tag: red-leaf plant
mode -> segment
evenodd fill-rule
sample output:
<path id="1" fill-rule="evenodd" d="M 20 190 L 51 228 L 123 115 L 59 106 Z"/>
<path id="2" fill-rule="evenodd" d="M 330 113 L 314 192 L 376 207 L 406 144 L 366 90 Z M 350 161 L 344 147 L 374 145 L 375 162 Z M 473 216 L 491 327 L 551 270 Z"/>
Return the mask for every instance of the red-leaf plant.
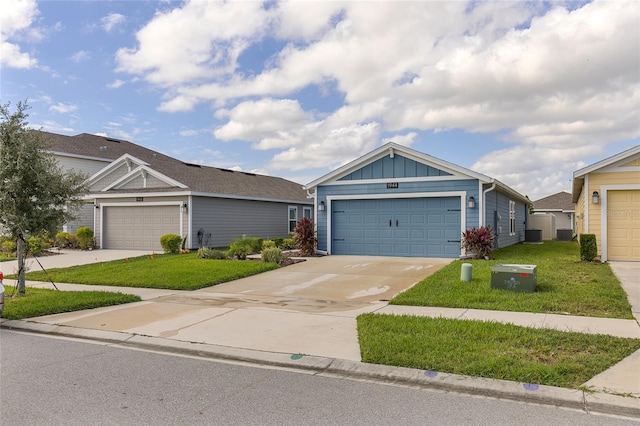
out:
<path id="1" fill-rule="evenodd" d="M 315 252 L 317 241 L 314 223 L 310 218 L 304 217 L 298 221 L 294 230 L 294 239 L 296 243 L 296 247 L 300 250 L 302 256 L 312 256 Z"/>
<path id="2" fill-rule="evenodd" d="M 462 233 L 462 248 L 475 259 L 480 259 L 489 257 L 494 247 L 494 237 L 493 228 L 489 226 L 480 226 L 482 227 L 468 229 Z"/>

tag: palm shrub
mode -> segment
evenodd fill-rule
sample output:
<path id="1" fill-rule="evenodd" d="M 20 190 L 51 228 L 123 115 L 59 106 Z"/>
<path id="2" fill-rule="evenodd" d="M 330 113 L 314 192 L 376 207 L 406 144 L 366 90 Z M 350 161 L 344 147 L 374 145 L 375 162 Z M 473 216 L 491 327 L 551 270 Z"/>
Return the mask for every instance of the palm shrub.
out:
<path id="1" fill-rule="evenodd" d="M 597 245 L 596 238 L 595 234 L 580 234 L 580 256 L 581 260 L 591 262 L 597 255 Z"/>
<path id="2" fill-rule="evenodd" d="M 294 230 L 294 239 L 296 244 L 296 248 L 300 250 L 302 256 L 310 256 L 314 254 L 317 242 L 314 223 L 309 217 L 303 217 L 298 221 Z"/>
<path id="3" fill-rule="evenodd" d="M 173 254 L 179 254 L 180 247 L 182 240 L 182 236 L 175 234 L 165 234 L 160 237 L 160 242 L 163 249 L 164 253 Z"/>
<path id="4" fill-rule="evenodd" d="M 279 248 L 275 247 L 269 247 L 262 250 L 261 254 L 261 258 L 263 262 L 280 264 L 283 260 L 283 256 L 282 252 Z"/>
<path id="5" fill-rule="evenodd" d="M 88 227 L 81 227 L 77 229 L 75 234 L 78 242 L 79 248 L 84 250 L 90 248 L 88 247 L 93 247 L 93 241 L 94 233 L 92 229 Z"/>
<path id="6" fill-rule="evenodd" d="M 212 259 L 223 260 L 227 258 L 227 255 L 222 251 L 221 250 L 213 249 L 205 247 L 201 247 L 200 249 L 199 247 L 197 254 L 199 258 L 206 259 Z"/>
<path id="7" fill-rule="evenodd" d="M 489 257 L 494 247 L 494 237 L 493 228 L 489 226 L 483 226 L 475 228 L 468 229 L 462 233 L 462 247 L 467 253 L 471 253 L 474 259 L 481 259 Z"/>

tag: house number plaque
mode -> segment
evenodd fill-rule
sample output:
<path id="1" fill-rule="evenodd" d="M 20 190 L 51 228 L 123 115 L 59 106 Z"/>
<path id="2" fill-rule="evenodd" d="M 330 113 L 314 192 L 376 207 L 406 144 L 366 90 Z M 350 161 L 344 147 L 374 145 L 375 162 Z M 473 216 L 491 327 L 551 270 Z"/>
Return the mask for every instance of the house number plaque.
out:
<path id="1" fill-rule="evenodd" d="M 387 189 L 397 189 L 399 186 L 398 182 L 388 182 L 386 185 Z"/>

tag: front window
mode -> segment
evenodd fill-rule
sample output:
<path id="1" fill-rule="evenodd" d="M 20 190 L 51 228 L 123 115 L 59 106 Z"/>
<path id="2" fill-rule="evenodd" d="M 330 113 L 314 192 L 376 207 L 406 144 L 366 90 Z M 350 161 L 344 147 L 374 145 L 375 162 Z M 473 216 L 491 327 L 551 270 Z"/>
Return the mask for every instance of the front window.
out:
<path id="1" fill-rule="evenodd" d="M 515 202 L 510 200 L 509 203 L 509 232 L 510 236 L 511 236 L 515 235 L 516 231 L 516 213 L 515 208 L 516 204 Z"/>
<path id="2" fill-rule="evenodd" d="M 310 207 L 303 207 L 303 217 L 311 219 L 312 217 L 312 208 Z"/>
<path id="3" fill-rule="evenodd" d="M 289 221 L 289 232 L 294 232 L 297 222 L 297 207 L 295 206 L 289 206 L 289 211 L 288 215 Z"/>

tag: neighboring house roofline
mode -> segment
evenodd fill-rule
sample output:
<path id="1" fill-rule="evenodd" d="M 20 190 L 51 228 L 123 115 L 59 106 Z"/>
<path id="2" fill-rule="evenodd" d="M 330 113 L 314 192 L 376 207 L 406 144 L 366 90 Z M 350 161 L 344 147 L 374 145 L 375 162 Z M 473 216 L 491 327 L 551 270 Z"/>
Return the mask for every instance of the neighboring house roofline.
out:
<path id="1" fill-rule="evenodd" d="M 102 200 L 111 198 L 115 199 L 141 197 L 178 197 L 192 196 L 210 198 L 216 198 L 266 202 L 285 203 L 299 205 L 313 205 L 313 201 L 306 201 L 287 199 L 279 199 L 255 197 L 218 193 L 213 193 L 175 190 L 156 190 L 147 192 L 142 191 L 132 192 L 108 192 L 110 193 L 92 192 L 81 197 L 86 200 L 93 200 L 97 198 Z"/>
<path id="2" fill-rule="evenodd" d="M 346 164 L 323 176 L 305 185 L 304 189 L 310 190 L 322 184 L 335 180 L 356 170 L 364 164 L 372 162 L 389 154 L 397 152 L 408 158 L 421 162 L 431 163 L 448 172 L 459 175 L 464 175 L 481 181 L 484 183 L 492 183 L 493 179 L 485 175 L 473 171 L 438 158 L 431 156 L 392 142 L 388 142 L 375 150 Z"/>
<path id="3" fill-rule="evenodd" d="M 85 155 L 75 154 L 61 151 L 57 151 L 49 150 L 50 151 L 45 151 L 53 155 L 64 157 L 76 158 L 83 159 L 93 160 L 103 162 L 112 162 L 113 160 L 108 158 L 91 156 Z"/>
<path id="4" fill-rule="evenodd" d="M 626 150 L 575 171 L 574 171 L 573 176 L 572 197 L 573 203 L 577 203 L 583 186 L 584 186 L 584 177 L 588 174 L 598 170 L 612 165 L 625 160 L 635 155 L 640 155 L 640 145 L 637 145 Z"/>

